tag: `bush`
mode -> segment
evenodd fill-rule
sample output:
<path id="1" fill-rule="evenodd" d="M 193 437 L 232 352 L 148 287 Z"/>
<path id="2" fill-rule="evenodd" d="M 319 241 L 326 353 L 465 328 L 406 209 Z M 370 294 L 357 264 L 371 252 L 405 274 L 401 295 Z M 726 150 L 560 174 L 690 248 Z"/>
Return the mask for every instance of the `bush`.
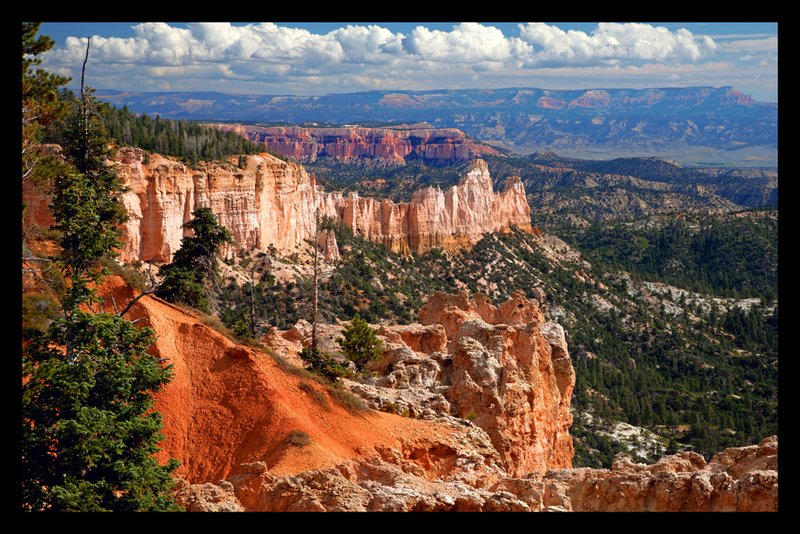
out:
<path id="1" fill-rule="evenodd" d="M 40 294 L 26 295 L 22 295 L 22 311 L 23 327 L 33 329 L 41 332 L 45 332 L 53 321 L 59 317 L 59 304 L 55 297 L 50 293 L 38 293 Z"/>
<path id="2" fill-rule="evenodd" d="M 369 326 L 357 313 L 351 323 L 343 332 L 343 337 L 338 339 L 338 341 L 346 357 L 355 363 L 357 367 L 361 370 L 371 361 L 380 358 L 383 352 L 383 345 L 381 340 L 377 336 L 376 331 Z"/>
<path id="3" fill-rule="evenodd" d="M 288 435 L 286 439 L 286 443 L 293 446 L 303 447 L 309 445 L 311 441 L 310 437 L 305 431 L 299 430 L 292 430 Z"/>
<path id="4" fill-rule="evenodd" d="M 327 385 L 327 390 L 336 403 L 351 413 L 355 413 L 369 411 L 369 407 L 361 398 L 346 390 L 336 386 L 335 384 Z"/>
<path id="5" fill-rule="evenodd" d="M 333 357 L 318 350 L 314 350 L 307 346 L 301 351 L 300 356 L 303 361 L 309 363 L 311 371 L 321 375 L 331 380 L 336 380 L 340 377 L 349 375 L 350 371 L 339 363 Z"/>

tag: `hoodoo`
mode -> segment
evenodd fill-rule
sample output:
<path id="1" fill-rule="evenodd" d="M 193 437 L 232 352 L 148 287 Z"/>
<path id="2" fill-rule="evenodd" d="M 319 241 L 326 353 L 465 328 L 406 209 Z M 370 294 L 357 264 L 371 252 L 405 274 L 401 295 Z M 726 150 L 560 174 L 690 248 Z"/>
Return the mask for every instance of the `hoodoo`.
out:
<path id="1" fill-rule="evenodd" d="M 416 192 L 410 202 L 396 203 L 389 200 L 362 197 L 355 193 L 324 192 L 301 165 L 283 161 L 266 153 L 246 157 L 241 168 L 231 163 L 203 163 L 193 168 L 173 159 L 154 154 L 148 156 L 140 149 L 120 148 L 115 158 L 120 176 L 128 189 L 122 198 L 131 218 L 125 223 L 125 242 L 119 258 L 126 261 L 170 262 L 186 231 L 182 225 L 190 220 L 192 211 L 200 207 L 211 207 L 221 224 L 231 230 L 237 249 L 265 251 L 271 245 L 283 253 L 292 253 L 313 235 L 315 210 L 342 223 L 364 238 L 385 244 L 394 252 L 421 252 L 436 247 L 454 249 L 474 244 L 486 233 L 507 230 L 514 226 L 530 230 L 530 212 L 523 185 L 517 177 L 508 178 L 503 191 L 494 193 L 487 165 L 482 159 L 471 163 L 460 183 L 445 190 L 427 188 Z M 48 226 L 52 223 L 46 207 L 49 201 L 39 189 L 26 184 L 23 190 L 24 201 L 33 208 L 26 212 L 27 222 Z M 328 257 L 336 257 L 336 252 L 330 250 Z"/>

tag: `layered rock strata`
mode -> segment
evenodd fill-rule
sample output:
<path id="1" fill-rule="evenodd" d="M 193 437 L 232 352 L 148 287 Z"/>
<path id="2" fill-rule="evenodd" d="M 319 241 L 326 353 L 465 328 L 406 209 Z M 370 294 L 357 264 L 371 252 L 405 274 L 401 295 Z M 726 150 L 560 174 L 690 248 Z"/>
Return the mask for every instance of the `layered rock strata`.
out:
<path id="1" fill-rule="evenodd" d="M 403 164 L 406 160 L 417 159 L 442 163 L 451 163 L 471 160 L 487 155 L 499 155 L 498 150 L 470 139 L 461 131 L 454 128 L 411 127 L 383 128 L 353 127 L 327 128 L 293 127 L 267 127 L 247 125 L 211 124 L 211 126 L 221 130 L 233 131 L 255 142 L 264 144 L 268 150 L 303 161 L 314 161 L 320 158 L 329 158 L 344 162 L 363 161 L 380 163 Z"/>
<path id="2" fill-rule="evenodd" d="M 265 251 L 271 246 L 286 254 L 299 250 L 313 238 L 316 212 L 350 228 L 359 236 L 386 244 L 392 251 L 405 253 L 420 252 L 435 247 L 451 249 L 473 245 L 486 233 L 506 230 L 515 225 L 530 231 L 530 211 L 522 184 L 517 177 L 509 178 L 502 192 L 494 193 L 486 162 L 475 160 L 459 184 L 446 190 L 427 188 L 415 193 L 411 201 L 404 203 L 362 197 L 355 193 L 324 192 L 302 166 L 280 160 L 267 154 L 246 157 L 242 169 L 232 163 L 202 163 L 197 169 L 155 154 L 147 156 L 139 149 L 123 148 L 117 152 L 116 163 L 124 185 L 128 188 L 121 198 L 131 218 L 125 223 L 125 239 L 119 258 L 124 261 L 169 262 L 187 231 L 182 225 L 190 220 L 192 211 L 200 207 L 210 207 L 222 225 L 231 231 L 235 244 L 229 252 L 242 249 Z M 47 195 L 39 188 L 25 186 L 22 197 L 29 207 L 25 214 L 27 224 L 51 225 L 52 219 L 47 209 Z M 326 257 L 334 261 L 338 255 L 332 234 L 317 237 L 326 246 Z"/>
<path id="3" fill-rule="evenodd" d="M 546 322 L 537 300 L 527 300 L 522 292 L 518 292 L 497 308 L 484 296 L 434 294 L 420 311 L 420 325 L 382 328 L 387 350 L 375 367 L 381 376 L 367 384 L 351 383 L 351 388 L 382 410 L 388 403 L 396 411 L 414 416 L 449 415 L 465 419 L 487 432 L 508 473 L 514 475 L 572 466 L 573 446 L 568 430 L 571 424 L 570 404 L 575 378 L 562 327 L 556 323 Z"/>

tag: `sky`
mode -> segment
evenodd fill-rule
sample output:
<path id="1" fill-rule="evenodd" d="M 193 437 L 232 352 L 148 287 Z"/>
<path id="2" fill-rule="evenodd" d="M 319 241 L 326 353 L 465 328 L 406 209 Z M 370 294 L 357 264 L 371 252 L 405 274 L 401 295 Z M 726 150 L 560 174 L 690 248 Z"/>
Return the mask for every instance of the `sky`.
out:
<path id="1" fill-rule="evenodd" d="M 39 31 L 56 39 L 56 47 L 43 56 L 43 67 L 79 80 L 88 35 L 92 37 L 87 74 L 88 83 L 96 88 L 136 91 L 217 91 L 231 93 L 316 95 L 374 90 L 408 90 L 520 87 L 560 89 L 673 87 L 698 85 L 733 86 L 761 101 L 777 102 L 777 23 L 455 23 L 330 23 L 44 23 Z"/>

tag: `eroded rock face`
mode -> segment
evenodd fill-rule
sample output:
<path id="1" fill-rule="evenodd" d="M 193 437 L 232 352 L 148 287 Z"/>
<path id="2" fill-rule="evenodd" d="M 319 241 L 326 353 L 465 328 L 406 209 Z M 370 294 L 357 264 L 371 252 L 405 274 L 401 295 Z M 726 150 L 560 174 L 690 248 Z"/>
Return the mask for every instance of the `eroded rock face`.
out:
<path id="1" fill-rule="evenodd" d="M 342 219 L 345 225 L 353 229 L 356 234 L 369 240 L 381 242 L 393 251 L 404 253 L 425 251 L 435 247 L 451 250 L 470 246 L 478 241 L 484 233 L 504 231 L 513 225 L 531 232 L 530 211 L 525 195 L 524 187 L 517 177 L 507 179 L 503 192 L 492 193 L 492 182 L 486 163 L 482 160 L 475 160 L 470 166 L 458 185 L 450 187 L 445 191 L 430 187 L 416 192 L 409 203 L 396 203 L 385 199 L 381 200 L 360 197 L 357 193 L 350 192 L 344 202 Z"/>
<path id="2" fill-rule="evenodd" d="M 353 384 L 352 389 L 369 400 L 378 409 L 389 409 L 419 417 L 431 417 L 435 414 L 453 416 L 468 420 L 487 432 L 507 471 L 513 475 L 571 466 L 573 447 L 568 431 L 573 419 L 569 410 L 575 375 L 567 349 L 563 328 L 559 324 L 546 322 L 537 301 L 527 299 L 522 292 L 517 292 L 507 301 L 496 308 L 484 295 L 433 295 L 420 311 L 420 324 L 381 329 L 387 344 L 383 358 L 373 366 L 382 376 L 368 385 Z"/>
<path id="3" fill-rule="evenodd" d="M 462 131 L 452 128 L 373 128 L 359 127 L 337 128 L 281 127 L 266 127 L 246 125 L 214 124 L 212 126 L 221 130 L 233 131 L 267 147 L 271 151 L 303 161 L 314 161 L 318 158 L 329 158 L 347 162 L 367 161 L 380 163 L 403 164 L 408 159 L 421 159 L 437 162 L 453 162 L 466 161 L 488 155 L 499 155 L 494 148 L 469 140 Z"/>
<path id="4" fill-rule="evenodd" d="M 355 193 L 324 192 L 301 165 L 285 162 L 268 154 L 246 156 L 243 169 L 232 163 L 202 163 L 196 169 L 156 154 L 146 156 L 140 149 L 120 148 L 116 156 L 117 169 L 128 191 L 121 198 L 131 218 L 124 224 L 125 240 L 119 258 L 123 261 L 169 262 L 187 231 L 182 225 L 190 220 L 192 211 L 201 207 L 210 207 L 222 225 L 231 231 L 235 244 L 229 252 L 242 249 L 264 251 L 271 245 L 284 254 L 299 250 L 314 233 L 316 211 L 348 226 L 359 236 L 385 244 L 394 252 L 411 253 L 438 247 L 450 250 L 473 245 L 484 233 L 503 231 L 514 225 L 531 232 L 530 211 L 522 184 L 517 177 L 509 178 L 502 192 L 494 193 L 486 162 L 475 160 L 459 184 L 444 191 L 428 188 L 418 191 L 408 204 L 362 197 Z M 25 186 L 22 197 L 28 206 L 24 221 L 48 227 L 53 222 L 48 210 L 49 199 L 39 188 Z M 340 255 L 332 232 L 317 235 L 328 261 L 336 261 Z"/>
<path id="5" fill-rule="evenodd" d="M 177 479 L 176 484 L 176 501 L 189 512 L 241 512 L 245 510 L 235 495 L 233 485 L 227 481 L 222 481 L 218 484 L 207 483 L 201 484 L 190 484 L 183 479 Z"/>
<path id="6" fill-rule="evenodd" d="M 236 489 L 237 496 L 248 510 L 267 511 L 531 511 L 529 506 L 508 492 L 495 492 L 454 479 L 427 480 L 418 474 L 381 460 L 365 462 L 346 462 L 332 469 L 303 472 L 295 476 L 277 477 L 261 473 L 244 473 L 231 478 L 231 483 Z"/>
<path id="7" fill-rule="evenodd" d="M 651 465 L 637 464 L 628 459 L 616 460 L 611 470 L 583 468 L 548 472 L 544 479 L 546 493 L 552 496 L 553 503 L 572 511 L 777 511 L 778 480 L 777 465 L 777 436 L 772 436 L 753 446 L 727 449 L 717 455 L 707 464 L 699 454 L 688 452 L 666 457 Z"/>
<path id="8" fill-rule="evenodd" d="M 424 476 L 418 465 L 394 461 L 389 457 L 379 459 L 347 461 L 328 469 L 307 471 L 291 476 L 276 476 L 268 473 L 265 464 L 259 462 L 242 466 L 241 472 L 220 483 L 216 490 L 212 484 L 195 485 L 179 490 L 179 500 L 192 506 L 191 510 L 216 510 L 223 503 L 231 503 L 231 488 L 237 503 L 251 511 L 663 511 L 777 511 L 777 437 L 773 436 L 754 446 L 728 449 L 719 454 L 707 464 L 699 454 L 687 452 L 665 457 L 653 465 L 635 464 L 628 459 L 617 459 L 611 469 L 565 469 L 548 471 L 544 476 L 535 473 L 517 477 L 508 477 L 486 484 L 475 484 L 475 477 L 463 477 L 469 463 L 455 463 L 448 474 L 434 479 Z M 201 499 L 208 495 L 208 503 Z"/>

